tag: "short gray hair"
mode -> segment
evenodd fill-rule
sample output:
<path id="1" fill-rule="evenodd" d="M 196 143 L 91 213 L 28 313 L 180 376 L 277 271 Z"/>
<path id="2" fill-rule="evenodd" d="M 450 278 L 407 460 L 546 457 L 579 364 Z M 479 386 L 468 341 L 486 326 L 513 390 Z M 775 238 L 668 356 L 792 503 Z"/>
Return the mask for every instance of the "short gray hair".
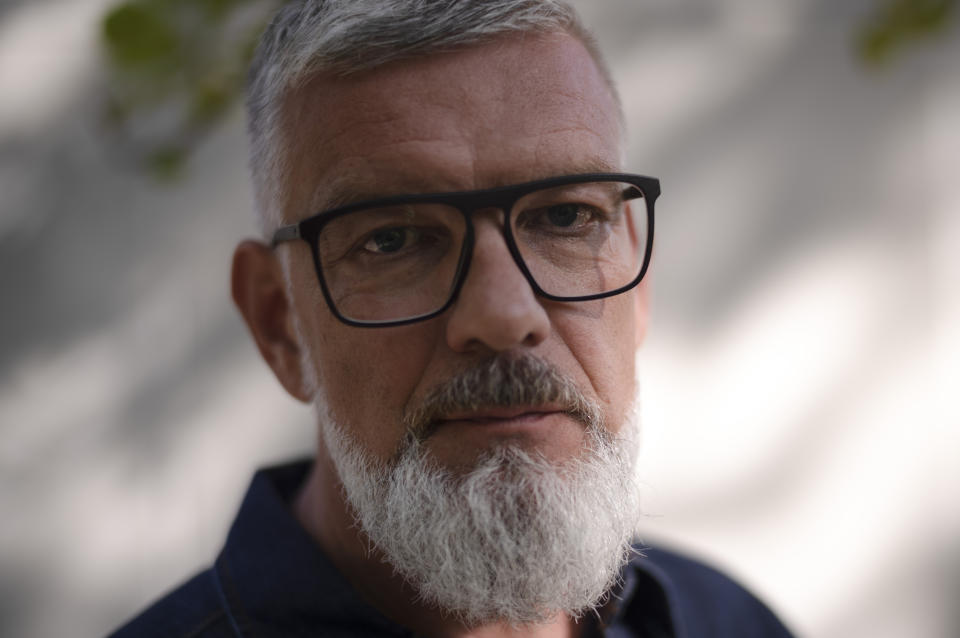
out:
<path id="1" fill-rule="evenodd" d="M 564 0 L 294 0 L 286 3 L 279 11 L 263 35 L 250 69 L 247 88 L 248 131 L 250 142 L 250 163 L 257 214 L 266 239 L 281 222 L 286 157 L 281 146 L 282 104 L 289 91 L 319 72 L 345 76 L 375 68 L 390 62 L 487 42 L 496 36 L 509 33 L 542 33 L 565 32 L 576 37 L 586 46 L 617 101 L 617 93 L 605 62 L 593 38 L 583 26 L 574 10 Z"/>

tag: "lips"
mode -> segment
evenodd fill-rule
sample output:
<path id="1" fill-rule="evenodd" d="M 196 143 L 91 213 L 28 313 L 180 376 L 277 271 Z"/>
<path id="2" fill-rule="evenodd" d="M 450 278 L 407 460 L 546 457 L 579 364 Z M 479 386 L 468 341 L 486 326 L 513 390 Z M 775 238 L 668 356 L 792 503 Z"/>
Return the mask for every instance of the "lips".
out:
<path id="1" fill-rule="evenodd" d="M 528 420 L 566 412 L 558 406 L 509 406 L 507 407 L 496 407 L 484 408 L 477 410 L 458 412 L 443 415 L 435 421 L 439 425 L 452 422 L 468 422 L 480 424 L 513 421 Z"/>

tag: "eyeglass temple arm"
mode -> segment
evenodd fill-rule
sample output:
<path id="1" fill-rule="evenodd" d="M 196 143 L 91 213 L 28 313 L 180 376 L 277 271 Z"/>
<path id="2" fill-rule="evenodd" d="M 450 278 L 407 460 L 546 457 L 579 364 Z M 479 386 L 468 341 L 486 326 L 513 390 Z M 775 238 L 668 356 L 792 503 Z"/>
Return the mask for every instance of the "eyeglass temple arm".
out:
<path id="1" fill-rule="evenodd" d="M 299 225 L 291 225 L 278 229 L 274 234 L 271 243 L 272 247 L 280 243 L 293 240 L 300 238 L 300 232 Z"/>

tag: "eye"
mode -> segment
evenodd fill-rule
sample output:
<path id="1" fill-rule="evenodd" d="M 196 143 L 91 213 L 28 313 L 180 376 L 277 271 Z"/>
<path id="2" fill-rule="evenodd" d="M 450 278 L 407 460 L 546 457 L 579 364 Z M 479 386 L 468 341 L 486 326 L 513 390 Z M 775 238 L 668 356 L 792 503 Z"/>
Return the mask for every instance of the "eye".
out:
<path id="1" fill-rule="evenodd" d="M 571 203 L 567 203 L 553 206 L 547 209 L 546 214 L 547 219 L 551 225 L 558 227 L 567 228 L 572 226 L 578 221 L 587 221 L 583 218 L 590 214 L 579 205 Z"/>
<path id="2" fill-rule="evenodd" d="M 528 232 L 569 237 L 573 235 L 579 235 L 584 232 L 589 232 L 600 224 L 606 217 L 603 211 L 593 206 L 578 202 L 571 201 L 552 204 L 522 212 L 517 219 L 517 226 Z"/>
<path id="3" fill-rule="evenodd" d="M 401 250 L 417 240 L 419 233 L 413 229 L 399 227 L 380 229 L 372 234 L 363 246 L 364 249 L 372 253 L 385 254 L 395 253 Z"/>

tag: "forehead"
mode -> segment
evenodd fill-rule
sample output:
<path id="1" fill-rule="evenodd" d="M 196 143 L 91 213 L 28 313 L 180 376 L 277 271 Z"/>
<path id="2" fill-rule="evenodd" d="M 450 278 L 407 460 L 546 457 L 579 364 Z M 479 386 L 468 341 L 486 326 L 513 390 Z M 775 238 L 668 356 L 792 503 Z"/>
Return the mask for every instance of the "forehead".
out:
<path id="1" fill-rule="evenodd" d="M 401 193 L 483 188 L 562 174 L 618 169 L 620 160 L 621 126 L 614 96 L 583 44 L 567 34 L 504 36 L 485 45 L 393 63 L 370 72 L 337 78 L 320 75 L 290 93 L 285 103 L 283 133 L 288 165 L 285 210 L 287 221 L 308 216 L 319 209 L 371 197 Z"/>

